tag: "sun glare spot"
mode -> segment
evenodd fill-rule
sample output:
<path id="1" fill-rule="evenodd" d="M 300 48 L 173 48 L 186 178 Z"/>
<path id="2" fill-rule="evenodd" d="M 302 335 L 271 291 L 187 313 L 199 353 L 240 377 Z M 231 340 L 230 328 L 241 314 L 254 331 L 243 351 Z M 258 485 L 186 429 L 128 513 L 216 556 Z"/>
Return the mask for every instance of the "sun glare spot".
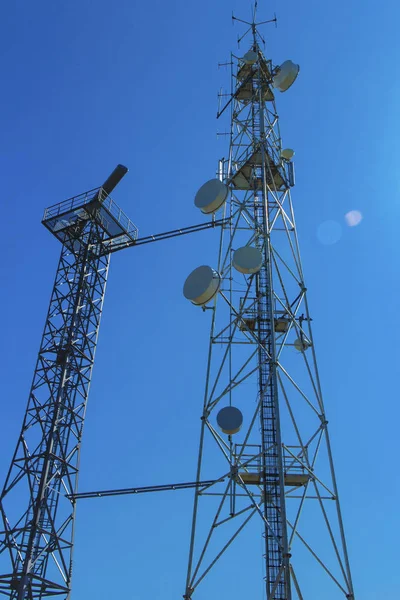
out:
<path id="1" fill-rule="evenodd" d="M 345 214 L 345 220 L 347 225 L 351 227 L 357 226 L 361 221 L 363 217 L 360 211 L 356 210 L 352 210 Z"/>
<path id="2" fill-rule="evenodd" d="M 329 220 L 322 223 L 318 226 L 317 232 L 317 236 L 320 242 L 325 245 L 332 245 L 339 241 L 341 237 L 342 233 L 342 229 L 341 225 L 337 222 L 332 220 Z"/>

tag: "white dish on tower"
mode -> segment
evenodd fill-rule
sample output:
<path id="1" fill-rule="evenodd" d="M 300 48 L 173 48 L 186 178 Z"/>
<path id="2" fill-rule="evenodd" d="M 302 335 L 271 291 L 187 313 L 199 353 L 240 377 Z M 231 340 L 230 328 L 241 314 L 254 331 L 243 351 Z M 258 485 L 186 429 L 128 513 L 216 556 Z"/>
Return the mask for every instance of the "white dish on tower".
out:
<path id="1" fill-rule="evenodd" d="M 256 248 L 252 246 L 246 246 L 239 248 L 234 252 L 233 257 L 232 263 L 235 269 L 241 273 L 246 274 L 252 274 L 257 273 L 260 269 L 262 265 L 262 255 L 260 251 Z"/>
<path id="2" fill-rule="evenodd" d="M 300 67 L 296 64 L 290 60 L 286 60 L 280 67 L 273 79 L 273 86 L 282 92 L 286 91 L 294 82 L 298 75 Z"/>
<path id="3" fill-rule="evenodd" d="M 246 64 L 250 65 L 254 64 L 257 60 L 258 56 L 256 52 L 252 50 L 250 50 L 243 56 L 243 60 Z"/>
<path id="4" fill-rule="evenodd" d="M 287 148 L 288 149 L 283 149 L 281 152 L 281 156 L 284 160 L 289 161 L 292 159 L 295 153 L 293 149 Z"/>
<path id="5" fill-rule="evenodd" d="M 311 344 L 307 339 L 303 338 L 304 339 L 298 338 L 294 341 L 294 346 L 297 351 L 302 352 L 306 351 L 311 345 Z"/>
<path id="6" fill-rule="evenodd" d="M 228 187 L 218 179 L 211 179 L 204 184 L 198 191 L 195 197 L 195 206 L 201 210 L 205 214 L 209 214 L 214 212 L 220 208 L 224 203 L 228 195 Z"/>
<path id="7" fill-rule="evenodd" d="M 222 432 L 228 435 L 232 435 L 238 432 L 242 426 L 243 420 L 243 416 L 240 410 L 232 406 L 228 406 L 223 408 L 218 412 L 217 417 L 217 423 L 220 428 Z"/>
<path id="8" fill-rule="evenodd" d="M 215 270 L 208 266 L 200 266 L 190 273 L 185 282 L 183 289 L 183 295 L 195 305 L 203 305 L 210 301 L 218 291 L 221 279 L 219 274 Z"/>

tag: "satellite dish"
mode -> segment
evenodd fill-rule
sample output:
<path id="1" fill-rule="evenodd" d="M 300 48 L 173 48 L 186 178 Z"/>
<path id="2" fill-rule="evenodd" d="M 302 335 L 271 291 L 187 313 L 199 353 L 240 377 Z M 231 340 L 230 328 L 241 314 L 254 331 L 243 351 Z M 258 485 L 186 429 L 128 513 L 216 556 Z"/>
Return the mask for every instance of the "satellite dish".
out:
<path id="1" fill-rule="evenodd" d="M 217 423 L 224 434 L 231 435 L 237 433 L 240 429 L 242 425 L 243 421 L 243 416 L 240 410 L 232 406 L 228 406 L 223 408 L 218 412 L 217 417 Z"/>
<path id="2" fill-rule="evenodd" d="M 311 344 L 307 339 L 303 338 L 304 339 L 298 338 L 294 341 L 294 346 L 299 352 L 303 352 L 307 350 L 311 345 Z"/>
<path id="3" fill-rule="evenodd" d="M 235 269 L 241 273 L 246 274 L 252 274 L 257 273 L 260 269 L 262 265 L 263 260 L 261 252 L 257 248 L 250 246 L 245 246 L 238 249 L 234 252 L 233 257 L 232 263 Z"/>
<path id="4" fill-rule="evenodd" d="M 192 271 L 186 280 L 183 289 L 183 295 L 195 305 L 204 305 L 212 299 L 219 289 L 221 277 L 215 270 L 208 266 L 201 266 Z"/>
<path id="5" fill-rule="evenodd" d="M 288 149 L 283 149 L 281 152 L 281 156 L 284 160 L 289 162 L 293 157 L 295 153 L 293 149 L 287 148 Z"/>
<path id="6" fill-rule="evenodd" d="M 254 64 L 257 60 L 258 56 L 256 52 L 252 50 L 250 50 L 243 56 L 243 60 L 246 64 L 250 65 Z"/>
<path id="7" fill-rule="evenodd" d="M 223 205 L 228 195 L 228 187 L 218 179 L 213 179 L 206 182 L 198 191 L 195 197 L 195 206 L 201 210 L 205 214 L 213 213 Z"/>
<path id="8" fill-rule="evenodd" d="M 287 60 L 280 66 L 277 73 L 273 79 L 273 86 L 283 93 L 285 91 L 293 84 L 297 77 L 299 72 L 299 65 L 295 64 L 291 60 Z"/>

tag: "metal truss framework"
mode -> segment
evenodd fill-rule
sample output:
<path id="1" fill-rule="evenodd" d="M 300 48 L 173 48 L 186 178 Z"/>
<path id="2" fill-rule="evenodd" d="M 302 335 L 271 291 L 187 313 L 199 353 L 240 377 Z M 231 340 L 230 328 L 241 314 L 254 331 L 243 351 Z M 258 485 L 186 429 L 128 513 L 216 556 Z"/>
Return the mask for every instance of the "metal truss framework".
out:
<path id="1" fill-rule="evenodd" d="M 316 599 L 324 595 L 322 585 L 331 593 L 328 597 L 354 599 L 353 589 L 326 419 L 319 378 L 290 190 L 294 183 L 293 164 L 282 158 L 282 145 L 272 79 L 277 70 L 261 51 L 261 40 L 255 19 L 248 25 L 256 58 L 252 64 L 232 55 L 232 88 L 229 102 L 219 115 L 229 107 L 231 112 L 230 158 L 220 162 L 220 177 L 230 189 L 230 200 L 226 203 L 225 212 L 230 218 L 230 226 L 221 230 L 218 265 L 222 285 L 212 307 L 209 353 L 202 419 L 188 569 L 184 599 L 190 600 L 206 577 L 227 553 L 230 558 L 247 555 L 246 545 L 233 542 L 258 518 L 264 539 L 264 588 L 266 600 Z M 263 257 L 262 267 L 257 274 L 242 275 L 232 267 L 233 251 L 245 245 L 257 246 Z M 239 434 L 225 436 L 215 426 L 216 413 L 227 404 L 241 409 L 245 421 Z M 201 479 L 214 480 L 213 484 L 201 487 Z M 246 566 L 246 577 L 252 577 Z"/>
<path id="2" fill-rule="evenodd" d="M 329 438 L 319 378 L 290 190 L 294 183 L 293 164 L 282 158 L 282 144 L 272 82 L 277 69 L 263 56 L 255 18 L 248 24 L 256 59 L 252 64 L 232 55 L 232 94 L 224 110 L 231 107 L 230 157 L 220 163 L 220 177 L 231 191 L 223 219 L 139 239 L 136 228 L 109 197 L 113 176 L 102 187 L 47 209 L 43 223 L 64 244 L 22 431 L 0 499 L 3 529 L 0 533 L 0 555 L 9 554 L 11 571 L 0 575 L 0 594 L 17 600 L 52 597 L 70 598 L 75 499 L 180 489 L 195 488 L 195 495 L 187 577 L 184 598 L 189 600 L 226 553 L 246 554 L 247 546 L 233 543 L 258 520 L 264 540 L 263 571 L 266 600 L 315 599 L 329 589 L 330 597 L 354 599 L 354 595 Z M 77 494 L 80 444 L 110 255 L 117 250 L 221 225 L 218 269 L 222 284 L 212 307 L 211 330 L 196 482 Z M 240 275 L 232 266 L 232 252 L 247 244 L 258 248 L 264 259 L 258 274 Z M 240 434 L 226 436 L 215 429 L 215 413 L 228 404 L 241 408 L 245 422 Z M 19 500 L 29 497 L 28 508 Z"/>
<path id="3" fill-rule="evenodd" d="M 102 186 L 54 205 L 45 211 L 43 223 L 63 245 L 22 429 L 0 497 L 0 565 L 9 564 L 5 571 L 0 570 L 0 594 L 14 600 L 35 600 L 57 595 L 63 599 L 70 598 L 76 503 L 80 452 L 84 421 L 110 259 L 110 254 L 122 249 L 225 225 L 230 219 L 217 220 L 140 238 L 137 229 L 109 195 L 128 170 L 120 164 Z"/>
<path id="4" fill-rule="evenodd" d="M 99 256 L 92 251 L 104 239 L 104 231 L 96 221 L 89 219 L 69 230 L 62 249 L 24 421 L 18 442 L 2 492 L 0 505 L 3 529 L 0 533 L 0 553 L 9 553 L 11 572 L 0 574 L 0 592 L 10 598 L 29 599 L 59 595 L 66 597 L 70 588 L 75 511 L 75 503 L 65 498 L 65 494 L 77 491 L 80 447 L 87 401 L 109 265 L 109 256 Z"/>

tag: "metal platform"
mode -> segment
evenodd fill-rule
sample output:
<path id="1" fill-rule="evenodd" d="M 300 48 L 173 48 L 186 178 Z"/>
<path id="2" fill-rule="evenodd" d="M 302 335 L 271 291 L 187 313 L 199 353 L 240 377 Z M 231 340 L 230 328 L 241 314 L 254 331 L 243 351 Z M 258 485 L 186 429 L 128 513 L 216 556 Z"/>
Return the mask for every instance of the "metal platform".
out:
<path id="1" fill-rule="evenodd" d="M 231 179 L 233 185 L 236 189 L 243 190 L 257 190 L 262 189 L 263 182 L 262 167 L 262 153 L 258 150 L 248 156 L 238 164 L 234 173 Z M 284 189 L 287 184 L 285 176 L 284 167 L 276 165 L 272 158 L 269 157 L 269 168 L 266 174 L 266 180 L 268 185 L 272 190 L 276 189 L 279 190 Z"/>
<path id="2" fill-rule="evenodd" d="M 260 59 L 259 65 L 260 69 L 260 75 L 258 69 L 253 65 L 244 63 L 238 71 L 237 76 L 238 83 L 242 82 L 238 87 L 235 95 L 237 99 L 243 102 L 250 101 L 256 93 L 258 94 L 259 79 L 261 74 L 262 99 L 266 101 L 274 101 L 274 95 L 270 85 L 272 83 L 271 70 L 271 66 L 265 59 Z"/>
<path id="3" fill-rule="evenodd" d="M 138 238 L 138 229 L 107 193 L 103 187 L 98 187 L 54 205 L 45 210 L 42 222 L 53 235 L 63 243 L 68 243 L 71 238 L 71 230 L 76 230 L 78 236 L 85 222 L 90 219 L 98 223 L 104 233 L 101 254 L 111 252 L 114 245 L 120 246 L 125 243 L 130 245 Z"/>

